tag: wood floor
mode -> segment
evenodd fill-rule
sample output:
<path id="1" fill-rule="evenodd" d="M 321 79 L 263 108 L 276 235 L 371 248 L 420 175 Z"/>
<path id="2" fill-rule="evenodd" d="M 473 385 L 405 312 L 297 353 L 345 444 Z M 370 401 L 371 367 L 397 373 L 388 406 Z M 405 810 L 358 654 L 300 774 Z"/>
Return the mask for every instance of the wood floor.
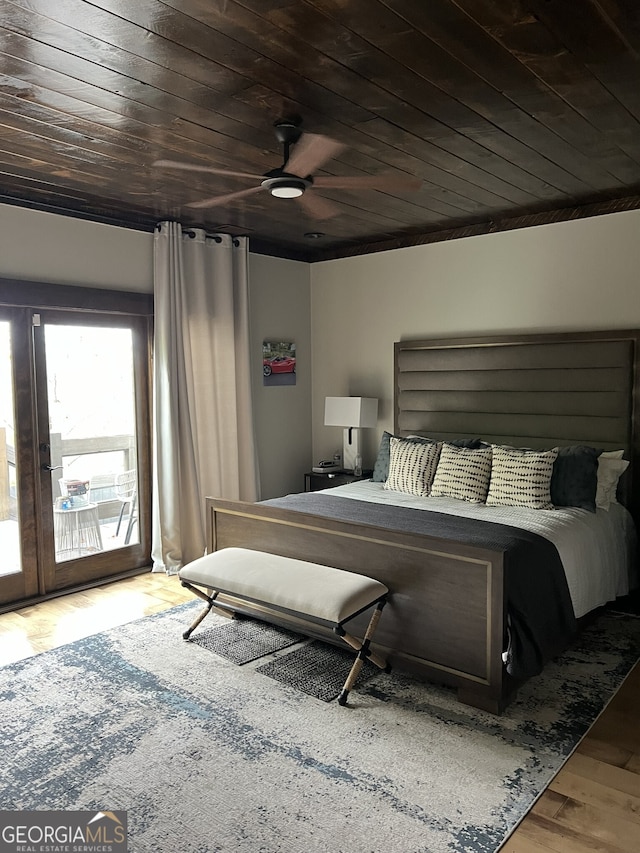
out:
<path id="1" fill-rule="evenodd" d="M 69 594 L 11 612 L 0 615 L 0 666 L 65 644 L 75 640 L 166 609 L 184 601 L 193 600 L 194 596 L 182 587 L 176 577 L 168 577 L 163 574 L 147 573 L 79 592 Z"/>
<path id="2" fill-rule="evenodd" d="M 605 711 L 594 724 L 575 752 L 503 847 L 500 853 L 640 853 L 640 667 L 638 663 Z M 69 595 L 0 616 L 0 665 L 18 660 L 134 619 L 163 610 L 194 597 L 180 586 L 177 579 L 149 573 Z"/>

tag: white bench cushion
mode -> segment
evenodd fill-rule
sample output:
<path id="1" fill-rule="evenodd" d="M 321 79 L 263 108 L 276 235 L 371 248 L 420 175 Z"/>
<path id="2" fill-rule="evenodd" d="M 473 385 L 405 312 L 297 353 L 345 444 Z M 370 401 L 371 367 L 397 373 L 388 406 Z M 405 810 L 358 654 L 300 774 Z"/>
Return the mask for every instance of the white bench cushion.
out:
<path id="1" fill-rule="evenodd" d="M 389 591 L 384 584 L 365 576 L 318 564 L 242 548 L 225 548 L 193 561 L 179 571 L 180 578 L 189 582 L 320 619 L 333 623 L 339 623 L 369 605 Z"/>

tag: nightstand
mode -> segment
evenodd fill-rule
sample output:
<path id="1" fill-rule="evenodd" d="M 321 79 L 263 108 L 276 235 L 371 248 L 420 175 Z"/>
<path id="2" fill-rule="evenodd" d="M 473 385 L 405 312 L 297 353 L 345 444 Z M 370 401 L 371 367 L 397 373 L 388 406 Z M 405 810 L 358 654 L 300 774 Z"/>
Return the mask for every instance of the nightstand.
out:
<path id="1" fill-rule="evenodd" d="M 345 471 L 336 471 L 324 473 L 309 472 L 305 473 L 305 491 L 307 492 L 325 489 L 343 485 L 371 478 L 373 470 L 363 470 L 362 475 L 356 476 L 352 473 Z"/>

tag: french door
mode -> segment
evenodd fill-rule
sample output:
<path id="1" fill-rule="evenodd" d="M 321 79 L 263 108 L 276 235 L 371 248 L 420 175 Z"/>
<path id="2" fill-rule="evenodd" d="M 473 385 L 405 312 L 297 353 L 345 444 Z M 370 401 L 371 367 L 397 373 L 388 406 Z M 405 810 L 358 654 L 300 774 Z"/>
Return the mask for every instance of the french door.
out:
<path id="1" fill-rule="evenodd" d="M 0 306 L 0 544 L 4 558 L 0 563 L 0 604 L 15 602 L 108 577 L 148 565 L 150 552 L 149 507 L 149 352 L 147 318 L 89 312 Z"/>

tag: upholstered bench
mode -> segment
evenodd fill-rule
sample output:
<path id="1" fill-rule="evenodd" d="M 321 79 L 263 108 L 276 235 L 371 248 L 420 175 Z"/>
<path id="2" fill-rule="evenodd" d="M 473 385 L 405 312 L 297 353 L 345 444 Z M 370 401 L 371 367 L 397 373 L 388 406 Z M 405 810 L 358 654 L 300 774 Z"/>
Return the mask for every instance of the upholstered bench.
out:
<path id="1" fill-rule="evenodd" d="M 214 606 L 232 614 L 234 609 L 229 603 L 218 601 L 219 594 L 226 594 L 245 602 L 263 605 L 278 611 L 329 627 L 358 653 L 338 699 L 340 705 L 344 705 L 362 667 L 364 660 L 368 659 L 386 672 L 391 671 L 386 661 L 370 649 L 371 640 L 387 598 L 388 590 L 384 584 L 365 576 L 318 564 L 247 549 L 234 547 L 222 549 L 195 560 L 180 570 L 179 575 L 182 584 L 208 603 L 207 607 L 183 635 L 186 640 Z M 356 616 L 375 606 L 363 640 L 359 640 L 346 632 L 343 625 Z"/>

